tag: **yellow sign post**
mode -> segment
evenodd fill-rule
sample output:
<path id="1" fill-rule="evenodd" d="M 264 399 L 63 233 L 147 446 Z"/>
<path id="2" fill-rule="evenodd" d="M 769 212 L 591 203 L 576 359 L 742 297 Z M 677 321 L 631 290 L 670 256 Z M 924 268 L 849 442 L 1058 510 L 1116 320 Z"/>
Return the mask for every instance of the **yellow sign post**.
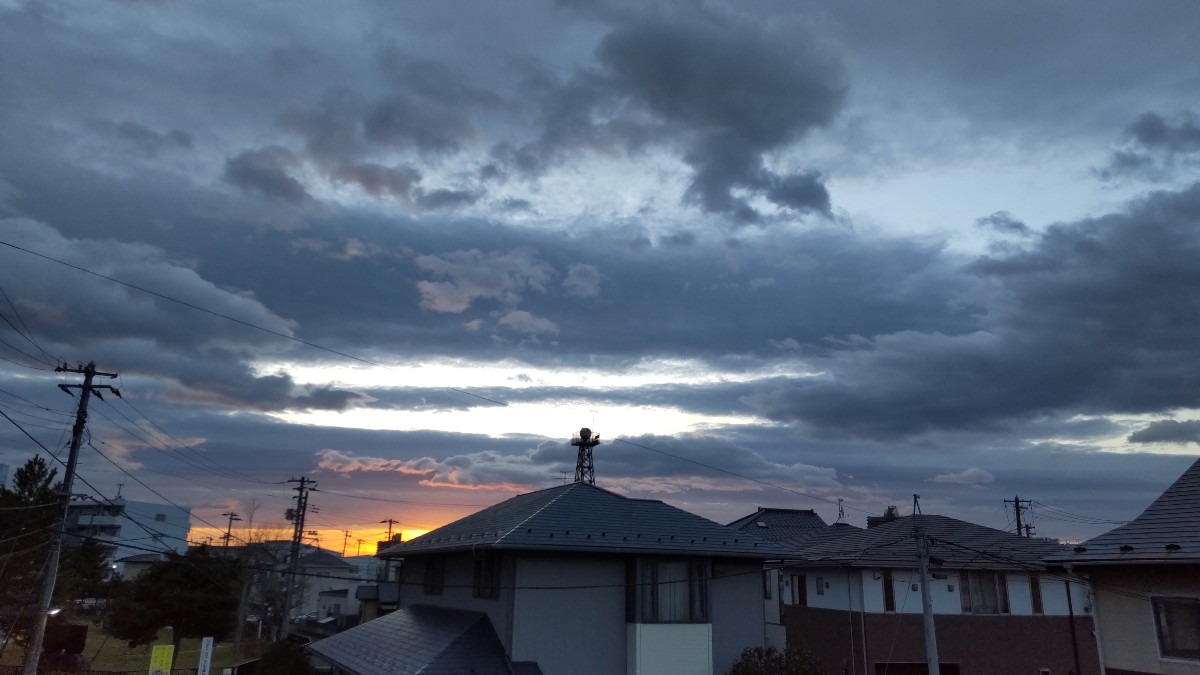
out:
<path id="1" fill-rule="evenodd" d="M 149 671 L 149 675 L 171 675 L 174 652 L 174 645 L 155 645 L 152 651 Z"/>

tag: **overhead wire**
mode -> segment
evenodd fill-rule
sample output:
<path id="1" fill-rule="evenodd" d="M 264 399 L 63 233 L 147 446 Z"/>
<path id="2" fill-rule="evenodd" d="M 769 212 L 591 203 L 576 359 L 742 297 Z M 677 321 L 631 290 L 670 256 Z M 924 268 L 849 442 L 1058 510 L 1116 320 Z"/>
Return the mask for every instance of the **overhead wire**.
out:
<path id="1" fill-rule="evenodd" d="M 838 501 L 805 492 L 760 479 L 752 477 L 696 460 L 671 453 L 624 439 L 618 438 L 615 441 L 670 457 L 678 460 L 688 462 L 715 471 L 763 485 L 769 487 L 833 505 L 839 505 Z M 874 512 L 847 505 L 844 506 L 847 508 L 874 516 Z"/>
<path id="2" fill-rule="evenodd" d="M 18 321 L 24 329 L 24 333 L 14 325 L 4 316 L 5 322 L 12 326 L 15 331 L 38 349 L 47 360 L 44 362 L 48 365 L 57 363 L 61 363 L 63 359 L 53 356 L 46 351 L 35 339 L 32 331 L 21 315 L 19 310 L 15 304 L 5 291 L 2 285 L 0 285 L 0 293 L 11 308 Z"/>
<path id="3" fill-rule="evenodd" d="M 149 289 L 46 255 L 22 247 L 0 239 L 0 245 L 8 247 L 117 284 L 214 316 L 287 340 L 361 363 L 394 371 L 394 369 L 384 364 L 360 357 L 247 321 Z M 454 387 L 443 386 L 442 388 L 486 401 L 506 408 L 507 404 L 487 397 Z"/>
<path id="4" fill-rule="evenodd" d="M 160 433 L 170 439 L 181 450 L 227 473 L 232 477 L 259 484 L 274 484 L 274 482 L 260 479 L 247 475 L 229 467 L 224 466 L 188 445 L 180 441 L 154 421 L 130 401 L 128 397 L 121 397 L 120 400 L 131 408 Z"/>

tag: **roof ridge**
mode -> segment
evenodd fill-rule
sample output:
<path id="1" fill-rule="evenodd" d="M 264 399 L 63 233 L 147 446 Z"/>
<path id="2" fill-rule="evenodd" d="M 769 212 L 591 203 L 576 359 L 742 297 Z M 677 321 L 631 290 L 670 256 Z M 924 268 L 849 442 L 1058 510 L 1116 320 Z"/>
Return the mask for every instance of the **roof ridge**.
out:
<path id="1" fill-rule="evenodd" d="M 563 488 L 559 493 L 521 521 L 512 527 L 502 535 L 495 540 L 494 544 L 500 543 L 511 534 L 519 529 L 551 505 L 558 501 L 564 495 L 571 491 L 574 486 L 583 484 L 577 481 Z"/>

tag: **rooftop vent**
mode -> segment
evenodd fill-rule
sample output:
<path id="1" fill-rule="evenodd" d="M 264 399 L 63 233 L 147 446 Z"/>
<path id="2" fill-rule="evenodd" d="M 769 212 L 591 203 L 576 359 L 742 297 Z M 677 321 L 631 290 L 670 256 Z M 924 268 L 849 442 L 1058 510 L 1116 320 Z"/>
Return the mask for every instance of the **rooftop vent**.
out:
<path id="1" fill-rule="evenodd" d="M 1172 552 L 1181 550 L 1181 546 L 1173 543 L 1165 544 L 1165 549 Z"/>
<path id="2" fill-rule="evenodd" d="M 1134 547 L 1130 545 L 1123 545 L 1119 547 L 1119 551 L 1123 552 L 1124 553 L 1130 552 L 1134 550 Z"/>

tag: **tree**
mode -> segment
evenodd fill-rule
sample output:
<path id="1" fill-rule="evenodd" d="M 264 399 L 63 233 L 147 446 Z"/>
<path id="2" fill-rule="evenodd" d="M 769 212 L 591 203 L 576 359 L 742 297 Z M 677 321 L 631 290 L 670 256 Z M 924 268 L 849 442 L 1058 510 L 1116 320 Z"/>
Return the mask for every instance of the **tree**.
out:
<path id="1" fill-rule="evenodd" d="M 0 486 L 0 593 L 0 634 L 24 643 L 39 603 L 41 583 L 47 558 L 48 545 L 57 534 L 57 526 L 62 514 L 62 485 L 54 481 L 57 472 L 40 455 L 33 457 L 14 472 L 13 487 Z"/>
<path id="2" fill-rule="evenodd" d="M 72 543 L 64 550 L 55 587 L 56 606 L 63 608 L 63 614 L 69 617 L 73 615 L 78 606 L 79 601 L 86 599 L 96 599 L 106 595 L 106 580 L 110 569 L 108 565 L 108 550 L 98 541 L 89 537 L 77 543 Z"/>
<path id="3" fill-rule="evenodd" d="M 813 655 L 803 650 L 792 648 L 782 651 L 772 647 L 754 647 L 745 649 L 729 671 L 727 675 L 826 675 L 827 672 Z"/>
<path id="4" fill-rule="evenodd" d="M 167 560 L 152 567 L 115 590 L 104 623 L 104 629 L 112 637 L 126 641 L 131 647 L 153 643 L 160 630 L 169 626 L 173 628 L 173 641 L 177 648 L 182 639 L 212 636 L 218 641 L 225 639 L 234 628 L 240 585 L 239 569 L 233 562 L 212 555 L 207 547 L 200 547 L 183 555 L 169 554 Z"/>

